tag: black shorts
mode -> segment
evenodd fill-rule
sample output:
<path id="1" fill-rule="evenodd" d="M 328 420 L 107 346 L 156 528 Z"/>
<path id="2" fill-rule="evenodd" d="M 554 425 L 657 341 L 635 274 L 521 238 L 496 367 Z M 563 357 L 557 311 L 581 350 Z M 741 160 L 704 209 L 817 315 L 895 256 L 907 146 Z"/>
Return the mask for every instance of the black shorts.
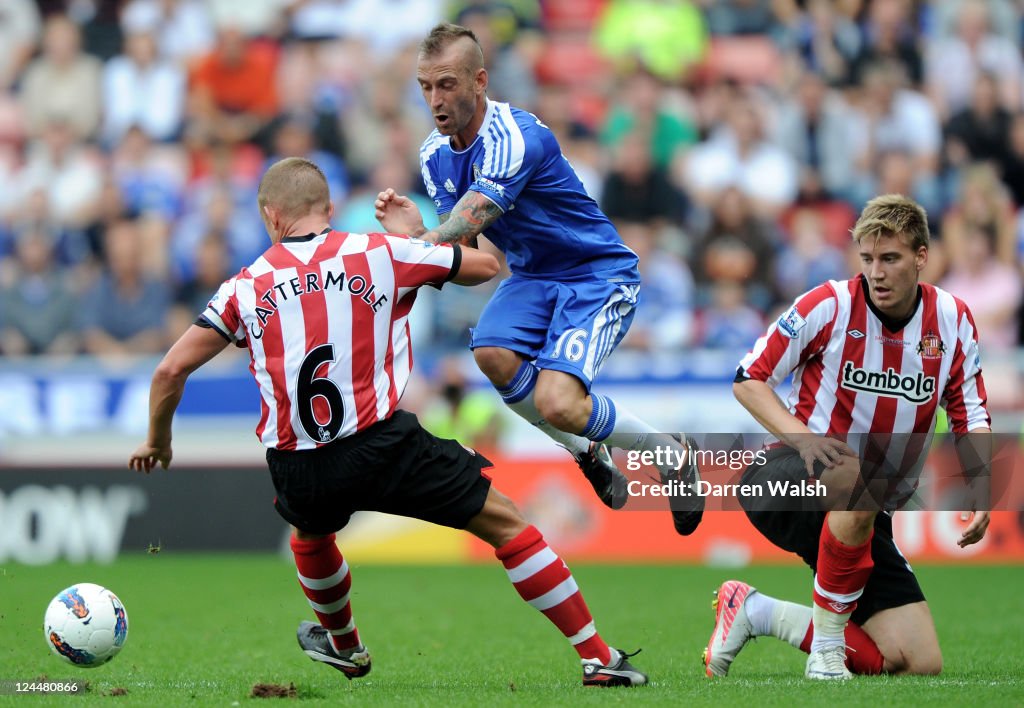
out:
<path id="1" fill-rule="evenodd" d="M 283 518 L 298 529 L 313 534 L 330 534 L 344 527 L 355 511 L 376 511 L 419 519 L 461 530 L 482 509 L 490 487 L 490 479 L 481 472 L 493 465 L 486 458 L 468 450 L 456 441 L 436 438 L 421 427 L 415 415 L 399 409 L 389 418 L 351 436 L 339 439 L 323 447 L 305 451 L 283 451 L 268 449 L 267 460 L 276 493 L 275 507 Z"/>
<path id="2" fill-rule="evenodd" d="M 894 542 L 891 517 L 883 512 L 876 515 L 871 550 L 874 567 L 851 620 L 857 624 L 862 624 L 877 612 L 921 601 L 925 598 L 913 570 Z M 806 496 L 804 511 L 792 511 L 793 499 L 767 495 L 761 496 L 743 496 L 740 502 L 752 524 L 773 544 L 802 558 L 812 570 L 816 570 L 820 534 L 827 513 L 820 509 L 816 498 Z M 795 483 L 808 479 L 804 462 L 793 448 L 783 447 L 767 451 L 764 464 L 755 462 L 743 473 L 742 484 L 758 484 L 767 489 L 766 480 L 788 480 Z"/>

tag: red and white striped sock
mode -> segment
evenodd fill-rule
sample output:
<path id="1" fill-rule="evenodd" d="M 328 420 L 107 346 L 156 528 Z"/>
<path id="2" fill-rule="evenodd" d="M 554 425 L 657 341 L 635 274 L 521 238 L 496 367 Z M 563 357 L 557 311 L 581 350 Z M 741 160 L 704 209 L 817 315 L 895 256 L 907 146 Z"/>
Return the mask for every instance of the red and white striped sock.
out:
<path id="1" fill-rule="evenodd" d="M 334 648 L 339 651 L 355 648 L 361 644 L 352 613 L 349 595 L 352 581 L 349 568 L 335 542 L 335 534 L 317 539 L 300 539 L 292 535 L 291 546 L 294 556 L 300 584 L 321 625 L 328 630 Z"/>
<path id="2" fill-rule="evenodd" d="M 607 666 L 611 661 L 612 651 L 597 632 L 592 616 L 572 575 L 565 563 L 547 545 L 538 529 L 531 525 L 511 541 L 496 550 L 495 555 L 503 563 L 510 580 L 522 598 L 545 615 L 567 638 L 582 659 L 595 659 Z"/>
<path id="3" fill-rule="evenodd" d="M 863 543 L 856 546 L 845 545 L 835 537 L 831 530 L 826 516 L 820 536 L 812 606 L 814 633 L 811 650 L 815 651 L 831 646 L 844 644 L 846 623 L 855 609 L 873 568 L 871 553 L 871 536 Z"/>

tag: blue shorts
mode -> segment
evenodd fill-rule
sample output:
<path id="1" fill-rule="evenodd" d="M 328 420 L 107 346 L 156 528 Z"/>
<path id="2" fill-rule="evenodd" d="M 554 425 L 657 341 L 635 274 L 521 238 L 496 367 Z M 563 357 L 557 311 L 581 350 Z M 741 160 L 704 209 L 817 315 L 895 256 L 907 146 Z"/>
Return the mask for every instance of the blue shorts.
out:
<path id="1" fill-rule="evenodd" d="M 556 282 L 513 275 L 501 283 L 481 314 L 478 325 L 471 332 L 470 348 L 498 347 L 514 351 L 535 362 L 538 368 L 561 371 L 577 377 L 589 391 L 593 381 L 605 360 L 627 332 L 635 313 L 640 287 L 639 282 L 619 283 L 599 279 L 570 282 Z"/>

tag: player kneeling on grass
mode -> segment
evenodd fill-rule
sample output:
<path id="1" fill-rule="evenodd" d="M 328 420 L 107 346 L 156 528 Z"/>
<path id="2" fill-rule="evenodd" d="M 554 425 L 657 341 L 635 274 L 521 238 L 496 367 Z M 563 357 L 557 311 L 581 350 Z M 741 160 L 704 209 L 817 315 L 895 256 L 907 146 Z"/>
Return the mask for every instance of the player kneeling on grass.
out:
<path id="1" fill-rule="evenodd" d="M 477 249 L 427 243 L 399 235 L 341 233 L 329 228 L 333 207 L 322 171 L 309 160 L 289 158 L 272 165 L 261 181 L 257 199 L 272 245 L 257 261 L 223 284 L 199 319 L 173 346 L 155 371 L 151 389 L 148 439 L 130 456 L 129 467 L 149 473 L 157 463 L 166 468 L 172 459 L 171 421 L 189 375 L 231 343 L 248 348 L 263 407 L 257 434 L 267 448 L 267 462 L 277 492 L 276 509 L 296 529 L 291 542 L 301 586 L 320 623 L 303 622 L 298 629 L 298 643 L 309 657 L 332 666 L 351 679 L 370 673 L 370 657 L 356 627 L 350 602 L 351 573 L 335 542 L 335 532 L 346 525 L 354 511 L 371 510 L 412 517 L 469 531 L 493 546 L 519 595 L 541 612 L 567 637 L 583 662 L 583 685 L 630 686 L 646 684 L 646 676 L 628 663 L 628 656 L 604 643 L 570 571 L 508 499 L 494 488 L 483 472 L 491 462 L 454 441 L 438 439 L 421 428 L 415 416 L 396 408 L 410 375 L 412 359 L 407 320 L 418 288 L 423 285 L 479 284 L 498 272 L 498 261 Z"/>
<path id="2" fill-rule="evenodd" d="M 739 581 L 728 581 L 718 590 L 716 626 L 704 656 L 708 676 L 724 674 L 749 637 L 771 635 L 809 652 L 804 676 L 818 680 L 847 680 L 854 674 L 901 673 L 938 674 L 943 664 L 932 616 L 916 576 L 893 540 L 892 516 L 913 494 L 926 459 L 939 405 L 945 409 L 955 434 L 962 471 L 971 482 L 971 520 L 957 544 L 964 548 L 983 539 L 989 522 L 985 482 L 990 472 L 992 438 L 975 323 L 968 307 L 953 295 L 918 280 L 930 253 L 927 215 L 919 205 L 900 194 L 879 195 L 865 206 L 853 230 L 863 272 L 852 280 L 826 282 L 800 297 L 741 361 L 734 385 L 735 398 L 774 436 L 764 460 L 747 467 L 741 483 L 764 487 L 771 481 L 795 485 L 817 479 L 829 490 L 822 503 L 807 497 L 808 506 L 795 509 L 785 496 L 751 496 L 740 501 L 751 523 L 775 545 L 800 556 L 815 573 L 810 608 L 772 598 Z M 785 404 L 774 391 L 791 374 L 793 390 Z"/>

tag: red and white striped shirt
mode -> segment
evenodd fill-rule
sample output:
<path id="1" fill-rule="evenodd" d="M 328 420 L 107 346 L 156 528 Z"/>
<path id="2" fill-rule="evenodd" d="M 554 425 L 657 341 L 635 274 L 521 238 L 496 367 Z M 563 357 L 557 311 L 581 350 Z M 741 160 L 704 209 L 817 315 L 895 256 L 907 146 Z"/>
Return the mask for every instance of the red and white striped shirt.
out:
<path id="1" fill-rule="evenodd" d="M 460 249 L 448 245 L 436 246 L 407 236 L 377 233 L 360 234 L 326 231 L 318 235 L 286 239 L 268 249 L 258 260 L 222 285 L 201 317 L 230 340 L 247 345 L 251 358 L 250 369 L 260 389 L 262 414 L 255 433 L 266 446 L 282 450 L 308 450 L 354 433 L 392 415 L 407 384 L 413 364 L 408 319 L 418 288 L 425 284 L 441 285 L 457 272 L 462 259 Z"/>
<path id="2" fill-rule="evenodd" d="M 960 434 L 990 425 L 985 388 L 981 372 L 977 333 L 973 318 L 964 302 L 937 287 L 922 283 L 918 307 L 910 319 L 899 331 L 889 331 L 869 304 L 862 275 L 847 281 L 828 281 L 798 298 L 793 306 L 779 318 L 741 361 L 739 376 L 763 381 L 775 388 L 792 372 L 794 381 L 786 403 L 791 413 L 817 434 L 837 436 L 870 433 L 917 434 L 896 436 L 907 448 L 901 469 L 919 467 L 933 431 L 938 405 L 945 407 L 953 432 Z"/>

